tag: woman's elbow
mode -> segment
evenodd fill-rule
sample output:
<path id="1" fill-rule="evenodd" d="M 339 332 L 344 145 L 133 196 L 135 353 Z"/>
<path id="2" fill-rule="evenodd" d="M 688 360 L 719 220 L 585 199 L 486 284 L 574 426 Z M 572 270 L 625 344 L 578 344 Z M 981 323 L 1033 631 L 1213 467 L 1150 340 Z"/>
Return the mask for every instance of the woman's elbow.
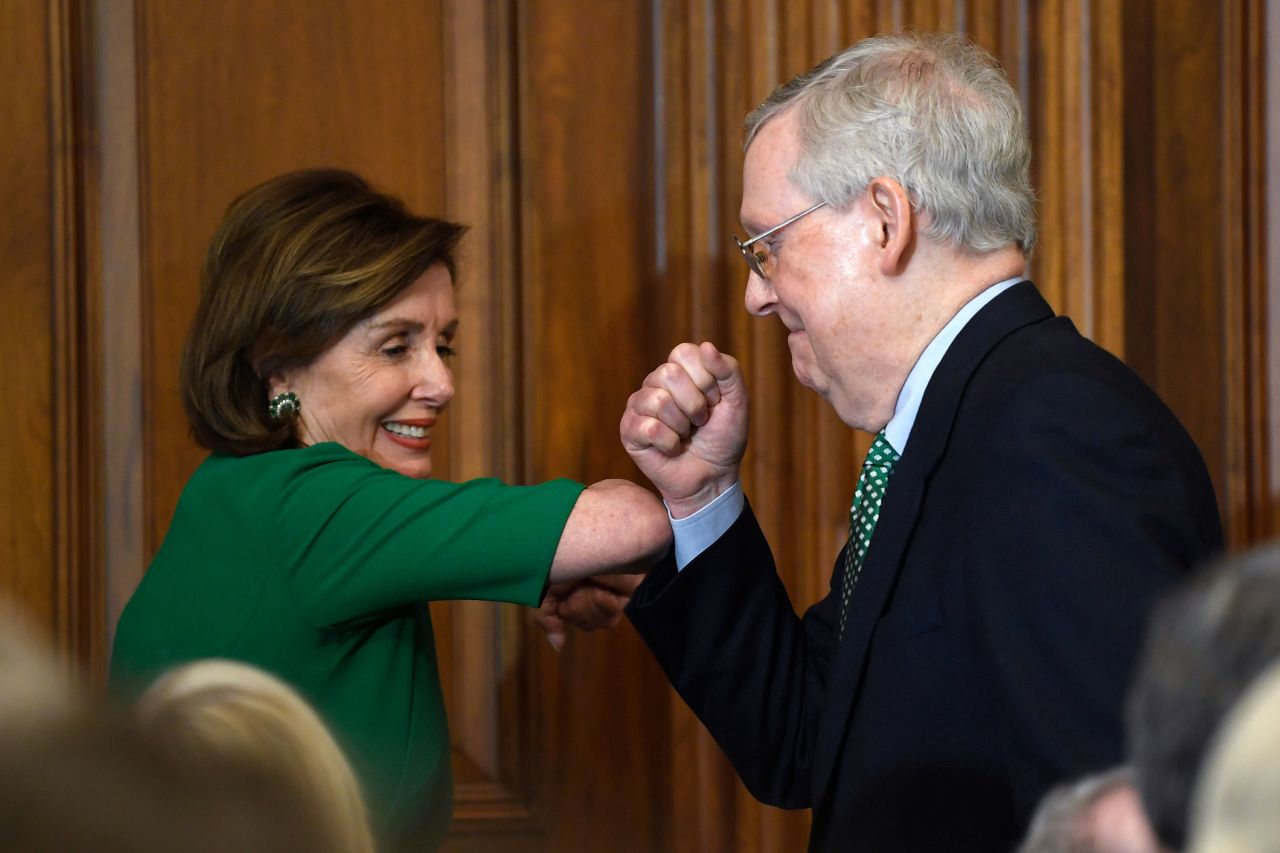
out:
<path id="1" fill-rule="evenodd" d="M 588 488 L 587 493 L 600 495 L 611 518 L 610 529 L 605 535 L 617 537 L 617 543 L 625 553 L 619 555 L 633 569 L 646 569 L 664 555 L 671 545 L 672 531 L 667 512 L 661 501 L 650 491 L 628 480 L 612 479 L 598 482 Z"/>
<path id="2" fill-rule="evenodd" d="M 659 499 L 647 490 L 629 481 L 615 479 L 594 483 L 581 495 L 568 521 L 553 565 L 552 582 L 607 572 L 633 572 L 646 570 L 665 554 L 670 547 L 672 533 L 666 510 Z"/>

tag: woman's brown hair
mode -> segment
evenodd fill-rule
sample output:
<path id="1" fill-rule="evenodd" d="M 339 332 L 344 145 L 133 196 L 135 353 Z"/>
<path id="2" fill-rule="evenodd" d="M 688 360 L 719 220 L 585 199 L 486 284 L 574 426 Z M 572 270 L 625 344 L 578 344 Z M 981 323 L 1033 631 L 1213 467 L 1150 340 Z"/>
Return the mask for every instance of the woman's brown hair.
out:
<path id="1" fill-rule="evenodd" d="M 293 438 L 291 423 L 273 421 L 267 414 L 266 380 L 278 371 L 306 366 L 361 320 L 385 306 L 432 265 L 440 263 L 455 274 L 454 250 L 466 227 L 447 221 L 410 214 L 400 200 L 376 191 L 360 176 L 338 169 L 308 169 L 281 175 L 250 189 L 231 203 L 214 235 L 203 267 L 201 299 L 183 352 L 180 376 L 182 398 L 196 441 L 213 451 L 242 457 L 291 445 Z"/>

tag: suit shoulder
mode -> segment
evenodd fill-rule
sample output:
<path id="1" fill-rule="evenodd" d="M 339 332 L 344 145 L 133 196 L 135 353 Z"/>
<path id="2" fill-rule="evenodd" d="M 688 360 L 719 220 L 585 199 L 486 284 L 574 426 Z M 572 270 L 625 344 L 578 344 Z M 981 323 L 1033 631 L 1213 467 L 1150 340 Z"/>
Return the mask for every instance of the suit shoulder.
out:
<path id="1" fill-rule="evenodd" d="M 1177 418 L 1151 387 L 1120 359 L 1080 334 L 1068 318 L 1056 317 L 1016 330 L 993 347 L 972 374 L 966 393 L 967 402 L 1000 409 L 1022 405 L 1071 416 L 1074 421 L 1088 420 L 1094 417 L 1118 418 L 1135 417 L 1152 426 L 1160 425 L 1185 434 Z"/>
<path id="2" fill-rule="evenodd" d="M 1144 459 L 1175 475 L 1180 488 L 1197 508 L 1196 517 L 1214 521 L 1206 526 L 1206 540 L 1221 538 L 1208 528 L 1216 527 L 1218 513 L 1213 485 L 1201 452 L 1176 415 L 1142 379 L 1122 361 L 1078 333 L 1069 319 L 1058 317 L 1019 329 L 996 345 L 973 372 L 963 394 L 951 438 L 961 447 L 979 448 L 991 440 L 1012 441 L 1032 453 L 1082 460 L 1095 457 L 1135 465 Z"/>

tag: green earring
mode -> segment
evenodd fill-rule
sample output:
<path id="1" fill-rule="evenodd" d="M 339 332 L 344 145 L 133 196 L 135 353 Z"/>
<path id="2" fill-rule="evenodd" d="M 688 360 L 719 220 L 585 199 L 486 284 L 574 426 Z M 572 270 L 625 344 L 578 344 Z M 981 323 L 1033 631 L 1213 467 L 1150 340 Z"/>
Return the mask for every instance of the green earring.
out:
<path id="1" fill-rule="evenodd" d="M 300 413 L 300 401 L 296 393 L 289 391 L 277 395 L 269 401 L 268 413 L 272 420 L 283 420 L 295 417 Z"/>

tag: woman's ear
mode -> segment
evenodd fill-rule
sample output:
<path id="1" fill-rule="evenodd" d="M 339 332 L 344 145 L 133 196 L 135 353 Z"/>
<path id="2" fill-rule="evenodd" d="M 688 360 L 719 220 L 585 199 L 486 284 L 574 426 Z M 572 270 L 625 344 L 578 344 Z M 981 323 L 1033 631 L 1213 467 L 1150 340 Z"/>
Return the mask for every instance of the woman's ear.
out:
<path id="1" fill-rule="evenodd" d="M 294 390 L 291 380 L 293 379 L 292 371 L 284 370 L 276 370 L 266 377 L 265 384 L 267 391 L 267 398 L 269 400 L 281 394 Z"/>
<path id="2" fill-rule="evenodd" d="M 879 177 L 872 180 L 867 186 L 867 197 L 880 230 L 880 243 L 879 270 L 882 275 L 891 276 L 899 274 L 909 258 L 914 244 L 916 227 L 915 214 L 906 191 L 896 180 L 886 177 Z"/>

